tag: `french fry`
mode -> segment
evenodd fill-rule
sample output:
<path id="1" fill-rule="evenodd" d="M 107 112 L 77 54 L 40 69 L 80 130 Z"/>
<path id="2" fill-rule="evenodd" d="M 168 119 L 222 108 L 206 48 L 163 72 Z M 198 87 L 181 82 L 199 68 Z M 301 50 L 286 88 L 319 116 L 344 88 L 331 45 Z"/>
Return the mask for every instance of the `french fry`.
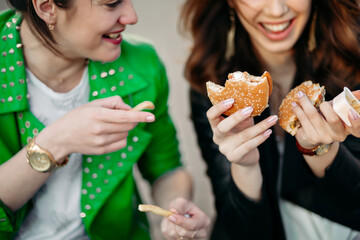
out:
<path id="1" fill-rule="evenodd" d="M 134 108 L 130 109 L 130 111 L 141 111 L 147 109 L 147 110 L 151 110 L 155 109 L 155 105 L 151 102 L 149 101 L 146 101 L 142 102 L 135 106 Z"/>
<path id="2" fill-rule="evenodd" d="M 173 212 L 163 209 L 157 206 L 144 204 L 139 204 L 138 206 L 138 210 L 142 212 L 151 212 L 161 216 L 168 217 L 173 214 Z"/>

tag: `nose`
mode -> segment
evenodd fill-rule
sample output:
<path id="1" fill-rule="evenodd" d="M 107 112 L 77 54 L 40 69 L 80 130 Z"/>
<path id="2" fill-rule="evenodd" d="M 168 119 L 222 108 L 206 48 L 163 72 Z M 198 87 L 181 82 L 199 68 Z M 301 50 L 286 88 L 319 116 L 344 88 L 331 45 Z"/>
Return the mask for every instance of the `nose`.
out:
<path id="1" fill-rule="evenodd" d="M 118 20 L 120 24 L 126 25 L 130 24 L 131 25 L 136 24 L 138 21 L 138 17 L 134 7 L 131 1 L 124 1 L 125 5 L 126 4 L 123 9 L 122 13 L 119 18 L 119 20 Z"/>
<path id="2" fill-rule="evenodd" d="M 266 14 L 275 17 L 280 17 L 287 13 L 288 11 L 289 10 L 287 5 L 286 4 L 286 0 L 267 0 L 267 5 L 264 10 Z"/>

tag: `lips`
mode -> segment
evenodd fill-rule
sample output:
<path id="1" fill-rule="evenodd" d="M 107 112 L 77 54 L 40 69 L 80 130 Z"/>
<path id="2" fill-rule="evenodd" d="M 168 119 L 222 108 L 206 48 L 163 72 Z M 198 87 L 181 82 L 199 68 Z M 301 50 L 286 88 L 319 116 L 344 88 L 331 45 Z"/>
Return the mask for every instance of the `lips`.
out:
<path id="1" fill-rule="evenodd" d="M 262 22 L 258 24 L 258 25 L 260 29 L 265 35 L 268 38 L 273 41 L 280 41 L 285 39 L 291 34 L 292 30 L 294 27 L 295 19 L 297 18 L 294 18 L 287 21 L 277 22 L 278 23 Z"/>
<path id="2" fill-rule="evenodd" d="M 269 32 L 276 33 L 281 32 L 287 29 L 289 26 L 291 22 L 292 21 L 288 21 L 283 23 L 278 24 L 274 24 L 262 23 L 261 24 L 264 29 Z"/>
<path id="3" fill-rule="evenodd" d="M 121 35 L 121 33 L 119 32 L 117 33 L 111 33 L 102 35 L 106 38 L 113 39 L 118 39 Z"/>
<path id="4" fill-rule="evenodd" d="M 113 32 L 105 34 L 103 34 L 103 39 L 108 42 L 113 43 L 111 44 L 117 45 L 121 44 L 122 40 L 122 36 L 121 33 L 123 30 L 121 31 Z"/>

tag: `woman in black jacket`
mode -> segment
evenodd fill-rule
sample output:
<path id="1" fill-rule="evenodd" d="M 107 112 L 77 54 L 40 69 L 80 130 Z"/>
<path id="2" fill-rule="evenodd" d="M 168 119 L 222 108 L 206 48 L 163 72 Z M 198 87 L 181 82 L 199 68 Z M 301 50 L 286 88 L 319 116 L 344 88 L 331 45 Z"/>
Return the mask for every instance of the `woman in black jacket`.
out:
<path id="1" fill-rule="evenodd" d="M 183 27 L 192 34 L 194 45 L 186 65 L 185 74 L 191 85 L 190 93 L 192 117 L 203 157 L 207 164 L 207 173 L 211 180 L 216 204 L 217 216 L 211 239 L 351 239 L 360 229 L 360 142 L 359 137 L 360 118 L 349 112 L 353 126 L 347 130 L 332 109 L 330 101 L 346 87 L 355 90 L 360 88 L 360 31 L 359 20 L 360 12 L 358 0 L 272 0 L 187 0 L 182 11 Z M 227 74 L 238 70 L 259 76 L 266 70 L 272 74 L 274 85 L 268 108 L 258 117 L 249 118 L 252 109 L 242 114 L 241 110 L 224 120 L 222 113 L 231 107 L 233 102 L 229 100 L 212 107 L 206 95 L 205 81 L 224 84 Z M 305 95 L 299 95 L 300 105 L 293 106 L 293 111 L 299 118 L 302 126 L 294 137 L 284 132 L 277 123 L 278 110 L 282 100 L 292 88 L 309 79 L 324 86 L 327 92 L 326 101 L 320 107 L 320 113 L 314 108 Z M 296 145 L 296 139 L 302 148 L 311 150 L 320 145 L 330 147 L 326 154 L 310 156 L 300 152 Z"/>

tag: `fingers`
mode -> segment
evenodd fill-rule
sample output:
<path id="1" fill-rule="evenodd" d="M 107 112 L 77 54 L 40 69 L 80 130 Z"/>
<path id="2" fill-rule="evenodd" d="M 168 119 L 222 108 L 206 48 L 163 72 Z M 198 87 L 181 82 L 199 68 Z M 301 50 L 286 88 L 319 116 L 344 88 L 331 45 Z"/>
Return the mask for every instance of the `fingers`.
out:
<path id="1" fill-rule="evenodd" d="M 225 133 L 236 127 L 239 123 L 243 121 L 249 117 L 253 111 L 253 108 L 251 107 L 247 107 L 245 108 L 240 110 L 232 115 L 226 119 L 220 122 L 217 126 L 217 130 L 222 133 Z"/>
<path id="2" fill-rule="evenodd" d="M 275 115 L 273 115 L 253 126 L 244 129 L 240 132 L 229 136 L 219 144 L 219 150 L 226 156 L 229 161 L 236 163 L 240 163 L 239 161 L 243 162 L 243 157 L 256 148 L 266 140 L 270 136 L 273 130 L 268 129 L 277 123 L 278 117 Z"/>
<path id="3" fill-rule="evenodd" d="M 122 124 L 116 123 L 104 123 L 106 124 L 100 123 L 96 123 L 91 126 L 91 132 L 96 136 L 98 136 L 110 134 L 115 134 L 119 133 L 128 132 L 134 128 L 136 127 L 137 123 L 120 123 Z"/>
<path id="4" fill-rule="evenodd" d="M 346 129 L 347 132 L 355 136 L 356 137 L 360 137 L 360 120 L 359 116 L 355 111 L 354 109 L 351 109 L 348 114 L 349 119 L 351 126 L 352 127 L 345 125 Z"/>
<path id="5" fill-rule="evenodd" d="M 206 229 L 192 230 L 188 230 L 181 227 L 177 225 L 174 226 L 177 235 L 183 237 L 183 239 L 194 239 L 205 238 L 207 235 L 207 231 Z"/>
<path id="6" fill-rule="evenodd" d="M 131 109 L 131 107 L 125 103 L 123 101 L 121 97 L 119 96 L 113 96 L 107 98 L 99 99 L 91 101 L 89 104 L 93 106 L 97 106 L 112 109 L 120 109 L 127 110 Z"/>
<path id="7" fill-rule="evenodd" d="M 210 220 L 208 216 L 200 209 L 196 205 L 189 201 L 183 198 L 178 198 L 170 203 L 171 211 L 175 213 L 171 215 L 167 218 L 173 225 L 175 225 L 174 229 L 179 237 L 180 236 L 186 239 L 195 238 L 202 238 L 206 237 L 207 233 L 207 229 L 210 224 Z M 172 225 L 167 225 L 168 227 Z M 194 234 L 195 230 L 197 232 Z"/>
<path id="8" fill-rule="evenodd" d="M 329 125 L 324 125 L 330 127 L 330 129 L 328 128 L 326 129 L 331 131 L 331 133 L 334 137 L 342 135 L 338 133 L 340 133 L 344 132 L 344 125 L 341 119 L 336 113 L 333 108 L 331 103 L 329 102 L 324 102 L 320 104 L 320 111 L 324 117 L 326 121 Z M 339 141 L 344 141 L 343 137 L 335 140 Z"/>
<path id="9" fill-rule="evenodd" d="M 173 214 L 167 218 L 169 219 L 169 220 L 181 228 L 187 231 L 193 231 L 207 227 L 209 223 L 205 214 L 201 212 L 198 213 L 193 215 L 192 215 L 189 217 L 184 216 L 179 214 Z"/>
<path id="10" fill-rule="evenodd" d="M 300 106 L 295 103 L 292 104 L 293 108 L 292 109 L 295 114 L 298 118 L 301 123 L 301 126 L 303 126 L 305 131 L 310 132 L 317 132 L 317 130 L 319 130 L 314 128 L 312 123 L 321 126 L 323 125 L 324 121 L 323 117 L 320 115 L 318 111 L 313 105 L 305 94 L 301 91 L 300 90 L 297 94 L 298 100 L 300 104 Z"/>
<path id="11" fill-rule="evenodd" d="M 146 112 L 136 111 L 137 109 L 136 107 L 133 112 L 130 106 L 123 102 L 120 96 L 107 97 L 109 98 L 99 99 L 95 100 L 89 103 L 87 106 L 95 106 L 99 107 L 98 112 L 99 117 L 105 121 L 109 122 L 122 123 L 127 123 L 131 122 L 135 123 L 142 122 L 151 122 L 155 121 L 155 117 L 152 113 Z M 148 101 L 143 102 L 138 105 L 139 110 L 143 110 L 144 108 L 149 109 L 153 109 L 154 105 Z"/>
<path id="12" fill-rule="evenodd" d="M 359 114 L 353 109 L 350 109 L 349 113 L 348 114 L 350 122 L 352 127 L 356 129 L 360 128 Z"/>
<path id="13" fill-rule="evenodd" d="M 117 123 L 130 123 L 149 122 L 155 122 L 155 115 L 149 112 L 135 111 L 128 111 L 103 108 L 99 110 L 98 117 L 101 119 L 106 122 Z"/>
<path id="14" fill-rule="evenodd" d="M 230 109 L 234 102 L 234 99 L 228 99 L 211 107 L 207 112 L 207 117 L 211 126 L 211 127 L 215 127 L 221 120 L 221 116 L 226 110 Z"/>
<path id="15" fill-rule="evenodd" d="M 303 92 L 299 91 L 297 95 L 298 97 L 299 105 L 294 102 L 292 109 L 294 113 L 300 121 L 302 128 L 297 137 L 302 146 L 310 148 L 320 144 L 328 144 L 337 141 L 343 142 L 347 135 L 344 130 L 344 126 L 341 120 L 335 112 L 332 106 L 332 102 L 324 102 L 320 104 L 319 108 L 320 112 L 315 108 L 308 98 Z"/>
<path id="16" fill-rule="evenodd" d="M 360 90 L 356 90 L 358 91 L 354 91 L 352 92 L 355 97 L 359 100 L 360 100 Z"/>

